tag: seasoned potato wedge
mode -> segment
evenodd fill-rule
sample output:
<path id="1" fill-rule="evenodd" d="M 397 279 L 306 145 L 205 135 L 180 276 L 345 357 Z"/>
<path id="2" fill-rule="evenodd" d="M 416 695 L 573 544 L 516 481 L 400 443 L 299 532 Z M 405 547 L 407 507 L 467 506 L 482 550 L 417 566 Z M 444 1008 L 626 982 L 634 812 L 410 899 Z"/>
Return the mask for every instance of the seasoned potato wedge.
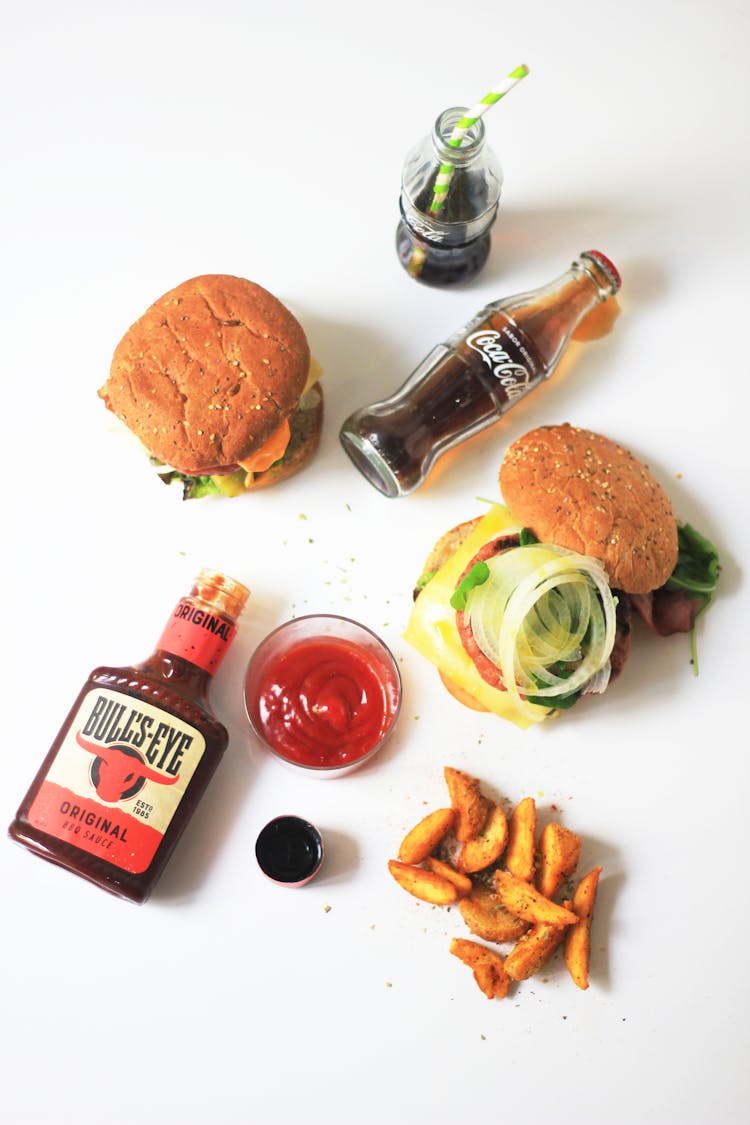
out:
<path id="1" fill-rule="evenodd" d="M 498 895 L 510 913 L 524 920 L 535 924 L 540 923 L 562 926 L 572 925 L 578 920 L 577 915 L 565 907 L 549 900 L 531 884 L 507 872 L 497 870 L 494 875 L 495 883 Z"/>
<path id="2" fill-rule="evenodd" d="M 458 892 L 454 884 L 442 877 L 420 867 L 407 864 L 397 860 L 391 860 L 388 864 L 389 870 L 393 877 L 405 890 L 418 899 L 437 905 L 450 905 L 458 899 Z"/>
<path id="3" fill-rule="evenodd" d="M 453 938 L 449 951 L 471 968 L 476 982 L 486 998 L 504 998 L 512 988 L 540 973 L 557 950 L 563 953 L 567 971 L 580 989 L 588 989 L 592 913 L 602 867 L 596 867 L 580 880 L 574 891 L 566 886 L 576 873 L 582 848 L 581 837 L 554 821 L 541 828 L 534 797 L 521 798 L 510 813 L 482 792 L 480 780 L 465 771 L 446 766 L 444 770 L 450 805 L 427 814 L 404 835 L 396 858 L 387 863 L 393 879 L 412 896 L 434 906 L 456 907 L 472 938 Z"/>
<path id="4" fill-rule="evenodd" d="M 462 771 L 449 767 L 445 767 L 444 774 L 452 806 L 456 814 L 454 832 L 457 840 L 462 843 L 480 834 L 484 827 L 490 808 L 490 801 L 482 795 L 479 780 Z"/>
<path id="5" fill-rule="evenodd" d="M 492 888 L 483 884 L 476 884 L 470 895 L 460 899 L 457 907 L 464 921 L 471 933 L 486 940 L 498 943 L 516 941 L 528 928 L 528 923 L 511 914 L 506 908 L 497 894 Z"/>
<path id="6" fill-rule="evenodd" d="M 511 979 L 518 981 L 527 979 L 539 971 L 559 946 L 573 927 L 563 926 L 554 926 L 547 923 L 537 923 L 518 941 L 505 960 L 506 971 Z"/>
<path id="7" fill-rule="evenodd" d="M 463 897 L 470 894 L 473 888 L 473 884 L 470 877 L 458 871 L 449 864 L 433 856 L 428 856 L 425 861 L 426 867 L 435 874 L 439 875 L 451 882 L 456 888 L 460 896 Z"/>
<path id="8" fill-rule="evenodd" d="M 551 823 L 546 825 L 541 835 L 539 845 L 539 860 L 537 874 L 537 888 L 546 898 L 552 898 L 562 886 L 566 879 L 574 873 L 580 856 L 581 840 L 575 833 L 557 823 Z"/>
<path id="9" fill-rule="evenodd" d="M 507 819 L 503 810 L 498 804 L 492 804 L 484 828 L 480 834 L 464 842 L 456 859 L 456 866 L 465 873 L 471 873 L 481 871 L 495 863 L 504 851 L 508 837 L 508 828 Z"/>
<path id="10" fill-rule="evenodd" d="M 603 869 L 598 865 L 581 879 L 574 893 L 572 905 L 579 920 L 567 931 L 564 956 L 570 975 L 577 986 L 585 991 L 589 986 L 590 932 L 595 899 L 600 874 Z"/>
<path id="11" fill-rule="evenodd" d="M 502 957 L 497 953 L 478 943 L 465 939 L 453 938 L 450 945 L 450 951 L 472 969 L 474 977 L 481 990 L 488 999 L 502 999 L 507 995 L 510 979 L 504 968 Z"/>
<path id="12" fill-rule="evenodd" d="M 452 830 L 456 815 L 453 808 L 442 808 L 429 813 L 407 833 L 401 844 L 398 855 L 399 860 L 408 864 L 419 864 L 433 852 L 448 833 Z"/>
<path id="13" fill-rule="evenodd" d="M 536 805 L 533 797 L 526 797 L 514 809 L 510 817 L 508 842 L 504 860 L 505 867 L 510 873 L 530 882 L 534 876 L 535 866 L 536 834 Z"/>

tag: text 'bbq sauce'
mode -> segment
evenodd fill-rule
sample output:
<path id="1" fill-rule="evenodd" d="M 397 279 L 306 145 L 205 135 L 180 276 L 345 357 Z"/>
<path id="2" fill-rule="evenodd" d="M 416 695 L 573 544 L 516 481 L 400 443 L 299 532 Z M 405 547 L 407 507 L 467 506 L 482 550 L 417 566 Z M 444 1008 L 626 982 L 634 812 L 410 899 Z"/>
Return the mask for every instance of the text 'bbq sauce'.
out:
<path id="1" fill-rule="evenodd" d="M 9 836 L 36 854 L 75 873 L 118 896 L 139 903 L 146 901 L 215 771 L 228 742 L 228 731 L 214 716 L 208 702 L 208 687 L 236 633 L 235 626 L 250 592 L 228 576 L 203 569 L 188 595 L 179 601 L 152 655 L 141 664 L 125 667 L 99 667 L 90 674 L 9 828 Z"/>

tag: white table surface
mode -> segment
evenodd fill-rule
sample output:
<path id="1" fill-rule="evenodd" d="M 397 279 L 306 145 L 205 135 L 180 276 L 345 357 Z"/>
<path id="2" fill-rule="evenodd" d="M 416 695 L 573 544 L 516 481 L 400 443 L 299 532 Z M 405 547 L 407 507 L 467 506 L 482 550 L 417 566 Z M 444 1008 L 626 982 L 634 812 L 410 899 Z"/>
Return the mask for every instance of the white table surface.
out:
<path id="1" fill-rule="evenodd" d="M 150 903 L 138 909 L 5 843 L 1 846 L 0 1118 L 11 1125 L 59 1123 L 446 1123 L 450 1122 L 721 1123 L 748 1121 L 747 666 L 747 519 L 748 9 L 733 0 L 596 3 L 592 0 L 360 5 L 142 0 L 126 4 L 6 4 L 0 36 L 3 398 L 3 815 L 8 823 L 87 672 L 99 663 L 127 664 L 147 656 L 176 600 L 203 564 L 224 568 L 254 592 L 237 640 L 215 684 L 214 706 L 231 730 L 231 749 Z M 434 539 L 494 495 L 504 447 L 531 426 L 567 420 L 611 435 L 646 460 L 665 485 L 680 518 L 697 524 L 722 550 L 721 594 L 699 628 L 700 676 L 692 675 L 686 638 L 658 641 L 640 629 L 623 678 L 604 699 L 528 733 L 457 705 L 440 687 L 435 671 L 403 641 L 413 582 Z M 96 397 L 120 334 L 166 289 L 201 272 L 240 273 L 271 289 L 300 316 L 324 371 L 327 411 L 320 453 L 307 471 L 281 487 L 237 500 L 188 502 L 160 483 Z M 447 947 L 464 930 L 457 913 L 427 908 L 401 892 L 385 870 L 405 830 L 429 808 L 444 804 L 443 765 L 467 769 L 512 803 L 529 794 L 584 838 L 583 865 L 603 864 L 588 992 L 578 991 L 558 964 L 504 1001 L 488 1002 Z M 385 500 L 354 471 L 337 442 L 338 426 L 353 408 L 395 389 L 427 351 L 491 299 L 549 281 L 590 245 L 609 253 L 622 270 L 621 315 L 610 337 L 575 349 L 567 370 L 451 458 L 409 499 Z M 302 780 L 263 755 L 248 733 L 241 706 L 242 669 L 259 638 L 287 617 L 316 610 L 350 614 L 379 632 L 399 657 L 406 695 L 396 736 L 371 767 L 335 783 Z M 400 271 L 393 248 L 401 161 L 445 106 L 472 103 L 520 61 L 532 72 L 485 121 L 507 177 L 490 262 L 475 283 L 446 293 L 421 287 Z M 322 875 L 303 891 L 280 890 L 261 877 L 252 850 L 261 825 L 280 812 L 298 812 L 319 824 L 329 851 Z"/>

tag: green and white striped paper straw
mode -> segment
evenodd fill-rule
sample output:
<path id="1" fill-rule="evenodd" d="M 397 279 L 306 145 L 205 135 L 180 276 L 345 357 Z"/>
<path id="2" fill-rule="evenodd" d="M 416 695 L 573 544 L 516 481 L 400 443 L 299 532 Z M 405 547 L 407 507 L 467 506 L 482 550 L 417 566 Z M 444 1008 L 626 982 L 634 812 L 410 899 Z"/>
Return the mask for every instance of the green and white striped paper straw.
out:
<path id="1" fill-rule="evenodd" d="M 524 77 L 530 72 L 526 65 L 520 65 L 513 70 L 497 87 L 485 95 L 480 102 L 458 121 L 448 141 L 450 147 L 459 148 L 467 131 L 486 113 L 489 108 L 502 98 Z M 433 197 L 430 207 L 430 213 L 438 213 L 443 206 L 454 171 L 454 165 L 446 161 L 440 165 L 433 191 Z"/>

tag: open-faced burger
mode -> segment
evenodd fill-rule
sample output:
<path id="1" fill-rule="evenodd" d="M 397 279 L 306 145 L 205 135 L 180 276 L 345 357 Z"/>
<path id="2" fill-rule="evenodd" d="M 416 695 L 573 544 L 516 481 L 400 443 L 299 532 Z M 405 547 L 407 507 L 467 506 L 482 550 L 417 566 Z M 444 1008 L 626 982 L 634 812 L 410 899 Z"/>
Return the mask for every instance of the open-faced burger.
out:
<path id="1" fill-rule="evenodd" d="M 616 442 L 593 432 L 565 424 L 537 428 L 511 444 L 500 468 L 499 483 L 505 506 L 493 503 L 485 515 L 460 524 L 443 535 L 431 551 L 418 586 L 405 638 L 436 665 L 446 686 L 466 705 L 496 713 L 525 727 L 572 706 L 584 695 L 600 694 L 621 672 L 630 648 L 632 607 L 660 634 L 692 630 L 696 615 L 708 604 L 717 580 L 718 562 L 713 546 L 688 525 L 678 525 L 668 496 L 646 466 Z"/>

